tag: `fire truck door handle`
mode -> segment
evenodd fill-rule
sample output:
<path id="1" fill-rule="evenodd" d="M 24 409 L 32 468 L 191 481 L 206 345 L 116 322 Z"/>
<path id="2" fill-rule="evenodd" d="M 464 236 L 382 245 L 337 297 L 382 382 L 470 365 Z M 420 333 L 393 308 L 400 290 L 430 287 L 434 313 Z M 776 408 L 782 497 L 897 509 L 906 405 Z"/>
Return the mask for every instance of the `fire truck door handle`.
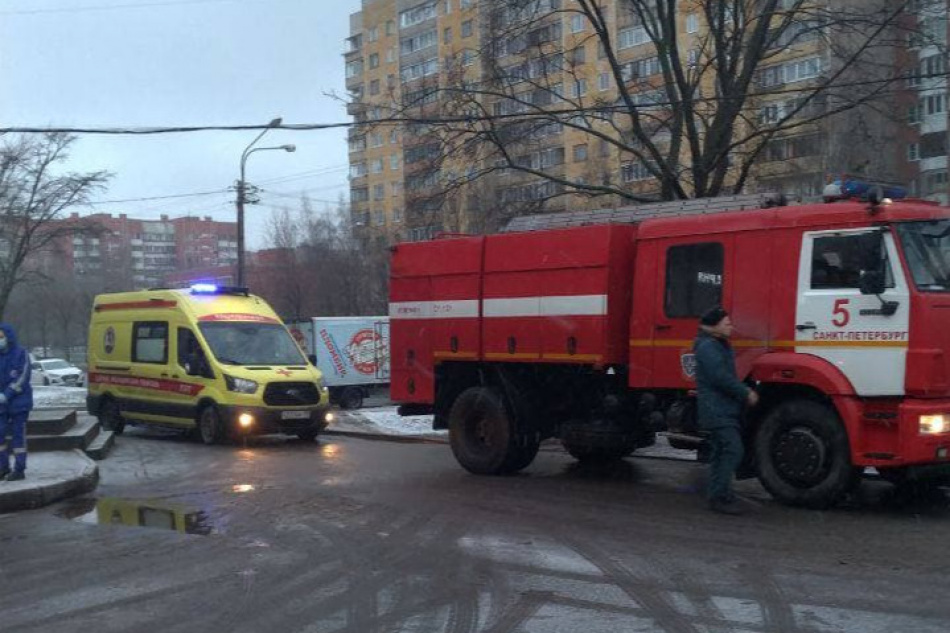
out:
<path id="1" fill-rule="evenodd" d="M 798 331 L 813 330 L 817 329 L 816 323 L 808 322 L 804 324 L 800 324 L 796 325 L 796 330 Z"/>
<path id="2" fill-rule="evenodd" d="M 656 331 L 664 331 L 669 330 L 673 327 L 671 325 L 663 324 L 659 325 L 656 325 L 655 328 Z"/>

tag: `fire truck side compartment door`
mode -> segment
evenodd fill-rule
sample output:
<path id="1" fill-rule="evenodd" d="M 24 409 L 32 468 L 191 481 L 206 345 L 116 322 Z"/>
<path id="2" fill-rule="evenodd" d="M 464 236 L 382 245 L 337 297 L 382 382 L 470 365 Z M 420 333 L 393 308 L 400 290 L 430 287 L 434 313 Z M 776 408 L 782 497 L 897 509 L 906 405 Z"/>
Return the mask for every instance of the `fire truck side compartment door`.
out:
<path id="1" fill-rule="evenodd" d="M 857 394 L 863 396 L 896 396 L 904 394 L 910 308 L 909 291 L 892 234 L 876 228 L 814 232 L 804 233 L 800 260 L 795 328 L 795 350 L 825 359 L 842 371 L 852 384 Z M 881 296 L 861 294 L 862 272 L 883 265 L 886 288 Z M 893 315 L 883 308 L 885 301 L 897 304 Z M 884 261 L 869 261 L 869 254 Z"/>

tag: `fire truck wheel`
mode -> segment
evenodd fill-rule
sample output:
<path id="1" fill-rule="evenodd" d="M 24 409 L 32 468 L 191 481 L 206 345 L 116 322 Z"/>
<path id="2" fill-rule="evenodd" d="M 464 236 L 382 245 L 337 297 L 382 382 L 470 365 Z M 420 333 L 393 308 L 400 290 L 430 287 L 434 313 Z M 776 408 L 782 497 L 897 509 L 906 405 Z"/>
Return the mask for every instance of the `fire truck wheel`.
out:
<path id="1" fill-rule="evenodd" d="M 204 444 L 209 445 L 222 443 L 226 435 L 226 428 L 218 410 L 214 405 L 207 405 L 201 410 L 198 420 L 198 429 L 200 438 Z"/>
<path id="2" fill-rule="evenodd" d="M 852 467 L 847 434 L 836 413 L 826 405 L 808 400 L 791 400 L 778 405 L 766 418 L 756 436 L 754 449 L 761 483 L 775 498 L 786 504 L 816 508 L 828 508 L 857 483 L 859 470 Z"/>
<path id="3" fill-rule="evenodd" d="M 525 452 L 517 445 L 513 421 L 500 396 L 494 389 L 486 387 L 471 387 L 463 392 L 454 402 L 449 415 L 449 434 L 451 448 L 458 462 L 467 470 L 476 474 L 503 474 L 513 472 L 527 465 L 535 455 Z"/>
<path id="4" fill-rule="evenodd" d="M 122 434 L 125 427 L 125 423 L 120 413 L 119 407 L 113 400 L 109 399 L 103 403 L 98 418 L 100 423 L 104 430 L 110 431 L 117 436 Z"/>

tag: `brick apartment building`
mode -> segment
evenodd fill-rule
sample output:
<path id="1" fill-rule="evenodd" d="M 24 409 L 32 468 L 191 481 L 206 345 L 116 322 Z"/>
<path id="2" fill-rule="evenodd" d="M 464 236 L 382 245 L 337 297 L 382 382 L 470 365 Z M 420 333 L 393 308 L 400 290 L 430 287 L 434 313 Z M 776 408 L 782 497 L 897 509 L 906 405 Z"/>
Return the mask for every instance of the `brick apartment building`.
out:
<path id="1" fill-rule="evenodd" d="M 98 229 L 94 235 L 75 235 L 63 241 L 52 255 L 63 269 L 77 275 L 90 276 L 108 276 L 116 279 L 116 285 L 140 289 L 163 285 L 169 274 L 181 270 L 235 266 L 237 259 L 237 223 L 216 221 L 209 217 L 187 217 L 171 218 L 164 214 L 157 220 L 131 218 L 126 215 L 95 214 L 82 217 L 85 222 L 94 224 Z M 78 221 L 79 215 L 74 213 L 68 221 Z"/>

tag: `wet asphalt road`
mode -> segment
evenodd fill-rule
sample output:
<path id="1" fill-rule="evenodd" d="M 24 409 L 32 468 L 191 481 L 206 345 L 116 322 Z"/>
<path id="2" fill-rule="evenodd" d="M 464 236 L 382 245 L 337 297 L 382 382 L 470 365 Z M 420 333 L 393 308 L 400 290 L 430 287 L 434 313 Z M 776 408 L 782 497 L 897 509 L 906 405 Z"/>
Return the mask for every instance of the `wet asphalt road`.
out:
<path id="1" fill-rule="evenodd" d="M 328 438 L 319 444 L 268 438 L 247 447 L 205 447 L 179 439 L 131 432 L 122 437 L 111 457 L 101 463 L 102 481 L 95 497 L 150 501 L 151 505 L 201 511 L 205 535 L 92 523 L 94 499 L 76 500 L 38 511 L 0 517 L 0 631 L 81 631 L 390 632 L 663 633 L 762 632 L 944 633 L 950 629 L 950 546 L 950 509 L 944 496 L 913 500 L 894 498 L 884 483 L 866 483 L 860 499 L 831 512 L 800 511 L 771 504 L 754 483 L 741 488 L 763 502 L 750 517 L 736 518 L 709 514 L 695 490 L 699 465 L 637 458 L 605 471 L 580 469 L 561 452 L 544 451 L 524 475 L 504 478 L 477 478 L 458 469 L 447 446 Z"/>

